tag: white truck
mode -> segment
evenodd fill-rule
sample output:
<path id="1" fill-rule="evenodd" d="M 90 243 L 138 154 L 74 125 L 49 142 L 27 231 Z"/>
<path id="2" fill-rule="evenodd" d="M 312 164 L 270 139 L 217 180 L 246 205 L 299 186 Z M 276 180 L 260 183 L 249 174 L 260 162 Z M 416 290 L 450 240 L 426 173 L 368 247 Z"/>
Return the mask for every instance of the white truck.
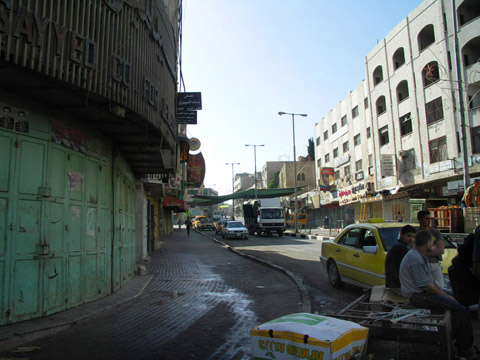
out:
<path id="1" fill-rule="evenodd" d="M 256 234 L 260 236 L 263 234 L 269 235 L 276 232 L 281 237 L 286 227 L 284 210 L 280 205 L 280 198 L 269 198 L 267 199 L 263 199 L 249 200 L 243 204 L 243 209 L 244 221 L 250 235 Z"/>

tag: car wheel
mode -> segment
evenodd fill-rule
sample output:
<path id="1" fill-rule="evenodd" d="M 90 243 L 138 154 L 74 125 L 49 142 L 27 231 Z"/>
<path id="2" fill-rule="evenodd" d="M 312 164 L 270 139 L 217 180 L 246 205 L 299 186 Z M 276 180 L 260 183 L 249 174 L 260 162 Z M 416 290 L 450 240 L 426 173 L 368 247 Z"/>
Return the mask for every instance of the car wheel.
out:
<path id="1" fill-rule="evenodd" d="M 328 273 L 328 278 L 331 285 L 332 286 L 336 288 L 342 288 L 345 284 L 341 279 L 336 263 L 332 260 L 331 259 L 328 263 L 327 269 Z"/>
<path id="2" fill-rule="evenodd" d="M 278 231 L 278 236 L 281 237 L 283 236 L 283 231 L 279 230 L 281 231 Z"/>

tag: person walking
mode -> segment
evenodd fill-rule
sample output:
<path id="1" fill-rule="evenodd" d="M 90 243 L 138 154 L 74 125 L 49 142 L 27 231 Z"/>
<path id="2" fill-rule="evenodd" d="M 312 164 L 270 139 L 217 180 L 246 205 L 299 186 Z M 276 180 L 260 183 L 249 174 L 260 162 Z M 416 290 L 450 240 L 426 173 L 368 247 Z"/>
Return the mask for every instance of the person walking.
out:
<path id="1" fill-rule="evenodd" d="M 464 193 L 464 194 L 461 201 L 461 208 L 467 208 L 472 207 L 472 203 L 475 207 L 480 207 L 480 179 L 475 179 L 472 185 L 468 187 Z"/>
<path id="2" fill-rule="evenodd" d="M 187 230 L 187 234 L 189 237 L 190 233 L 191 226 L 192 224 L 190 218 L 186 218 L 188 219 L 185 221 L 186 228 Z"/>

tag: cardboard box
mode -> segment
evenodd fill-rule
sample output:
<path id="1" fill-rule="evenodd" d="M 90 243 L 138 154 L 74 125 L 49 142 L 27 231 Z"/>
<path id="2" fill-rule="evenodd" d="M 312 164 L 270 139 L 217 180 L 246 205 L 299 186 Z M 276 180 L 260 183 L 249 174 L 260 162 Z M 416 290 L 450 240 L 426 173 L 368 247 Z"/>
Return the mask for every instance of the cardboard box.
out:
<path id="1" fill-rule="evenodd" d="M 356 323 L 329 317 L 307 313 L 298 313 L 284 316 L 255 327 L 251 331 L 251 339 L 254 360 L 313 359 L 331 360 L 336 359 L 349 359 L 366 353 L 368 334 L 368 328 L 360 326 Z"/>

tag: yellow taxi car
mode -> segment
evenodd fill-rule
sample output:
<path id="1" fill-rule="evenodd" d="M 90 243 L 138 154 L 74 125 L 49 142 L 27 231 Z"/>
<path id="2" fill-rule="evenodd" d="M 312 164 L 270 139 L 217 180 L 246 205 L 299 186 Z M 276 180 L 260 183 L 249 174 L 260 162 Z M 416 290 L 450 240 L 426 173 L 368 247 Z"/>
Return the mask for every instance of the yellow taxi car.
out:
<path id="1" fill-rule="evenodd" d="M 346 283 L 366 288 L 385 285 L 385 263 L 386 253 L 398 240 L 401 228 L 406 225 L 405 223 L 389 222 L 373 222 L 348 225 L 334 240 L 327 240 L 322 243 L 320 260 L 323 267 L 327 273 L 330 284 L 334 287 L 340 288 Z M 448 267 L 451 263 L 452 258 L 457 254 L 456 246 L 451 242 L 445 239 L 445 250 L 441 264 L 443 273 L 446 278 L 446 284 L 449 284 L 448 277 Z M 409 224 L 417 228 L 419 224 Z"/>

